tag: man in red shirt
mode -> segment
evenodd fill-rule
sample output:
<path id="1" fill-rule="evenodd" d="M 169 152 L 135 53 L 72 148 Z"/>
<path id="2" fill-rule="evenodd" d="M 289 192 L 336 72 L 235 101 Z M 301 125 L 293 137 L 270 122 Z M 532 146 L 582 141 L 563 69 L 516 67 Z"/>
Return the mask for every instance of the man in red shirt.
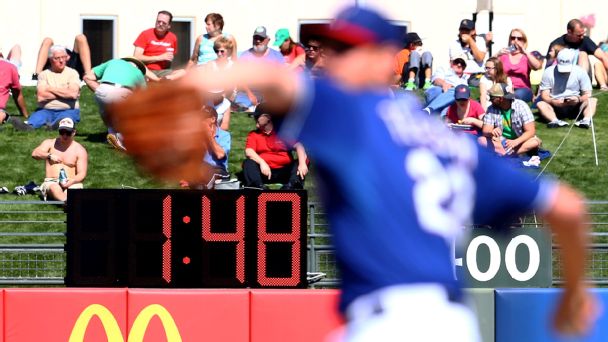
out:
<path id="1" fill-rule="evenodd" d="M 254 118 L 256 121 L 256 130 L 249 132 L 246 141 L 246 146 L 245 153 L 247 158 L 243 163 L 244 186 L 265 189 L 269 188 L 263 184 L 274 183 L 279 183 L 283 184 L 281 189 L 286 190 L 303 189 L 304 181 L 305 177 L 308 172 L 307 161 L 307 156 L 304 148 L 300 143 L 296 143 L 292 148 L 296 150 L 297 160 L 293 159 L 291 148 L 288 148 L 277 136 L 269 113 L 264 104 L 261 104 L 256 107 Z"/>
<path id="2" fill-rule="evenodd" d="M 27 118 L 29 115 L 21 89 L 17 67 L 7 60 L 0 60 L 0 124 L 9 120 L 9 115 L 4 111 L 10 95 L 12 95 L 13 99 L 20 114 Z"/>
<path id="3" fill-rule="evenodd" d="M 170 32 L 172 17 L 171 13 L 165 10 L 158 12 L 155 27 L 143 31 L 134 42 L 135 49 L 133 54 L 135 58 L 145 63 L 148 69 L 158 77 L 162 77 L 168 75 L 172 72 L 171 68 L 171 64 L 177 51 L 177 38 L 175 34 Z"/>

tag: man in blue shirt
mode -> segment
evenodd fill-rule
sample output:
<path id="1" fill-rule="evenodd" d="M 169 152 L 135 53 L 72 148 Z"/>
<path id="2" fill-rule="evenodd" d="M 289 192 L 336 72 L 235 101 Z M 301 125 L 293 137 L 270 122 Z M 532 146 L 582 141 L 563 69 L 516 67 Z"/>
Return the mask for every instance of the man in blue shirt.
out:
<path id="1" fill-rule="evenodd" d="M 400 34 L 390 23 L 373 11 L 359 8 L 348 8 L 339 14 L 334 22 L 319 34 L 325 37 L 327 77 L 310 80 L 270 64 L 237 64 L 220 78 L 199 69 L 181 79 L 179 84 L 160 90 L 151 89 L 116 110 L 117 118 L 126 126 L 144 124 L 130 115 L 136 106 L 138 115 L 148 118 L 160 109 L 175 109 L 174 115 L 187 115 L 196 104 L 181 103 L 179 110 L 173 94 L 194 97 L 208 89 L 244 83 L 268 90 L 267 103 L 289 112 L 279 131 L 287 142 L 301 141 L 309 150 L 320 178 L 320 191 L 329 219 L 342 282 L 341 310 L 348 320 L 347 341 L 479 341 L 472 314 L 461 302 L 461 284 L 454 278 L 450 243 L 466 224 L 508 222 L 514 216 L 534 209 L 549 223 L 564 254 L 565 277 L 564 292 L 556 311 L 555 326 L 561 332 L 578 334 L 587 331 L 595 319 L 596 305 L 584 286 L 586 211 L 580 196 L 568 186 L 546 179 L 535 180 L 482 151 L 470 138 L 455 134 L 422 113 L 421 107 L 413 97 L 394 97 L 387 91 L 392 74 L 393 58 L 400 43 Z M 138 153 L 149 138 L 133 129 L 133 140 L 143 143 L 134 152 L 140 163 L 159 176 L 165 176 L 168 172 L 189 175 L 200 175 L 200 170 L 188 164 L 187 149 L 168 152 L 160 150 L 153 161 Z M 173 128 L 174 132 L 187 131 L 189 135 L 171 136 L 171 142 L 180 146 L 191 144 L 191 137 L 201 134 L 185 120 L 182 126 Z M 184 163 L 163 167 L 157 158 L 182 159 Z M 169 91 L 171 96 L 159 97 Z"/>

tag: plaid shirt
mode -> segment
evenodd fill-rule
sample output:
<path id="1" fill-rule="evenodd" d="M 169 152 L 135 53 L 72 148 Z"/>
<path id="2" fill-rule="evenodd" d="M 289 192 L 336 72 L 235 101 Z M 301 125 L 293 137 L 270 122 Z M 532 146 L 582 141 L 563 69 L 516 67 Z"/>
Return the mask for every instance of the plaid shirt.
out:
<path id="1" fill-rule="evenodd" d="M 527 123 L 534 122 L 534 117 L 528 105 L 520 99 L 513 99 L 511 106 L 512 111 L 511 116 L 511 127 L 518 137 L 523 134 L 523 126 Z M 493 105 L 489 105 L 487 112 L 483 119 L 484 125 L 490 125 L 494 127 L 498 127 L 503 128 L 503 117 L 501 113 L 501 110 Z"/>

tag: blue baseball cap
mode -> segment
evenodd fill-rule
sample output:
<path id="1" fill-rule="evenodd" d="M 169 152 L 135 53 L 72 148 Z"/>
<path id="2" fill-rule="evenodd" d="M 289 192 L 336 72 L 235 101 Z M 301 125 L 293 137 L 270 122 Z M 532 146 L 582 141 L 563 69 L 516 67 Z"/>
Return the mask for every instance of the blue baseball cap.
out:
<path id="1" fill-rule="evenodd" d="M 470 90 L 468 86 L 463 84 L 461 84 L 455 87 L 455 89 L 454 96 L 455 100 L 465 99 L 469 99 L 470 97 Z"/>
<path id="2" fill-rule="evenodd" d="M 398 46 L 402 45 L 402 36 L 397 28 L 389 22 L 378 13 L 369 9 L 357 7 L 348 7 L 340 12 L 331 24 L 318 34 L 332 40 L 348 45 L 354 46 L 366 44 L 392 44 Z"/>

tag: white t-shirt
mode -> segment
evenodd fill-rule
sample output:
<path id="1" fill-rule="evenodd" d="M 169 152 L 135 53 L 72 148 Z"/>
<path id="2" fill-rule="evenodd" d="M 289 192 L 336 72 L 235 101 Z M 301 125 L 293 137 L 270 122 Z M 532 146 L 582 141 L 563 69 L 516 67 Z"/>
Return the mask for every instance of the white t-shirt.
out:
<path id="1" fill-rule="evenodd" d="M 477 62 L 474 58 L 472 53 L 470 47 L 462 47 L 460 40 L 457 39 L 450 44 L 449 51 L 450 62 L 451 61 L 457 58 L 462 58 L 467 64 L 464 72 L 468 74 L 481 73 L 485 72 L 484 65 L 485 61 L 487 58 L 487 54 L 481 62 Z M 478 49 L 482 52 L 487 52 L 485 39 L 477 35 L 475 39 Z"/>
<path id="2" fill-rule="evenodd" d="M 561 73 L 556 70 L 556 64 L 547 68 L 543 74 L 542 80 L 539 87 L 540 90 L 550 90 L 550 94 L 551 98 L 558 99 L 573 96 L 579 96 L 586 91 L 590 92 L 592 89 L 591 81 L 586 71 L 577 65 L 573 65 L 573 70 L 569 73 Z"/>

